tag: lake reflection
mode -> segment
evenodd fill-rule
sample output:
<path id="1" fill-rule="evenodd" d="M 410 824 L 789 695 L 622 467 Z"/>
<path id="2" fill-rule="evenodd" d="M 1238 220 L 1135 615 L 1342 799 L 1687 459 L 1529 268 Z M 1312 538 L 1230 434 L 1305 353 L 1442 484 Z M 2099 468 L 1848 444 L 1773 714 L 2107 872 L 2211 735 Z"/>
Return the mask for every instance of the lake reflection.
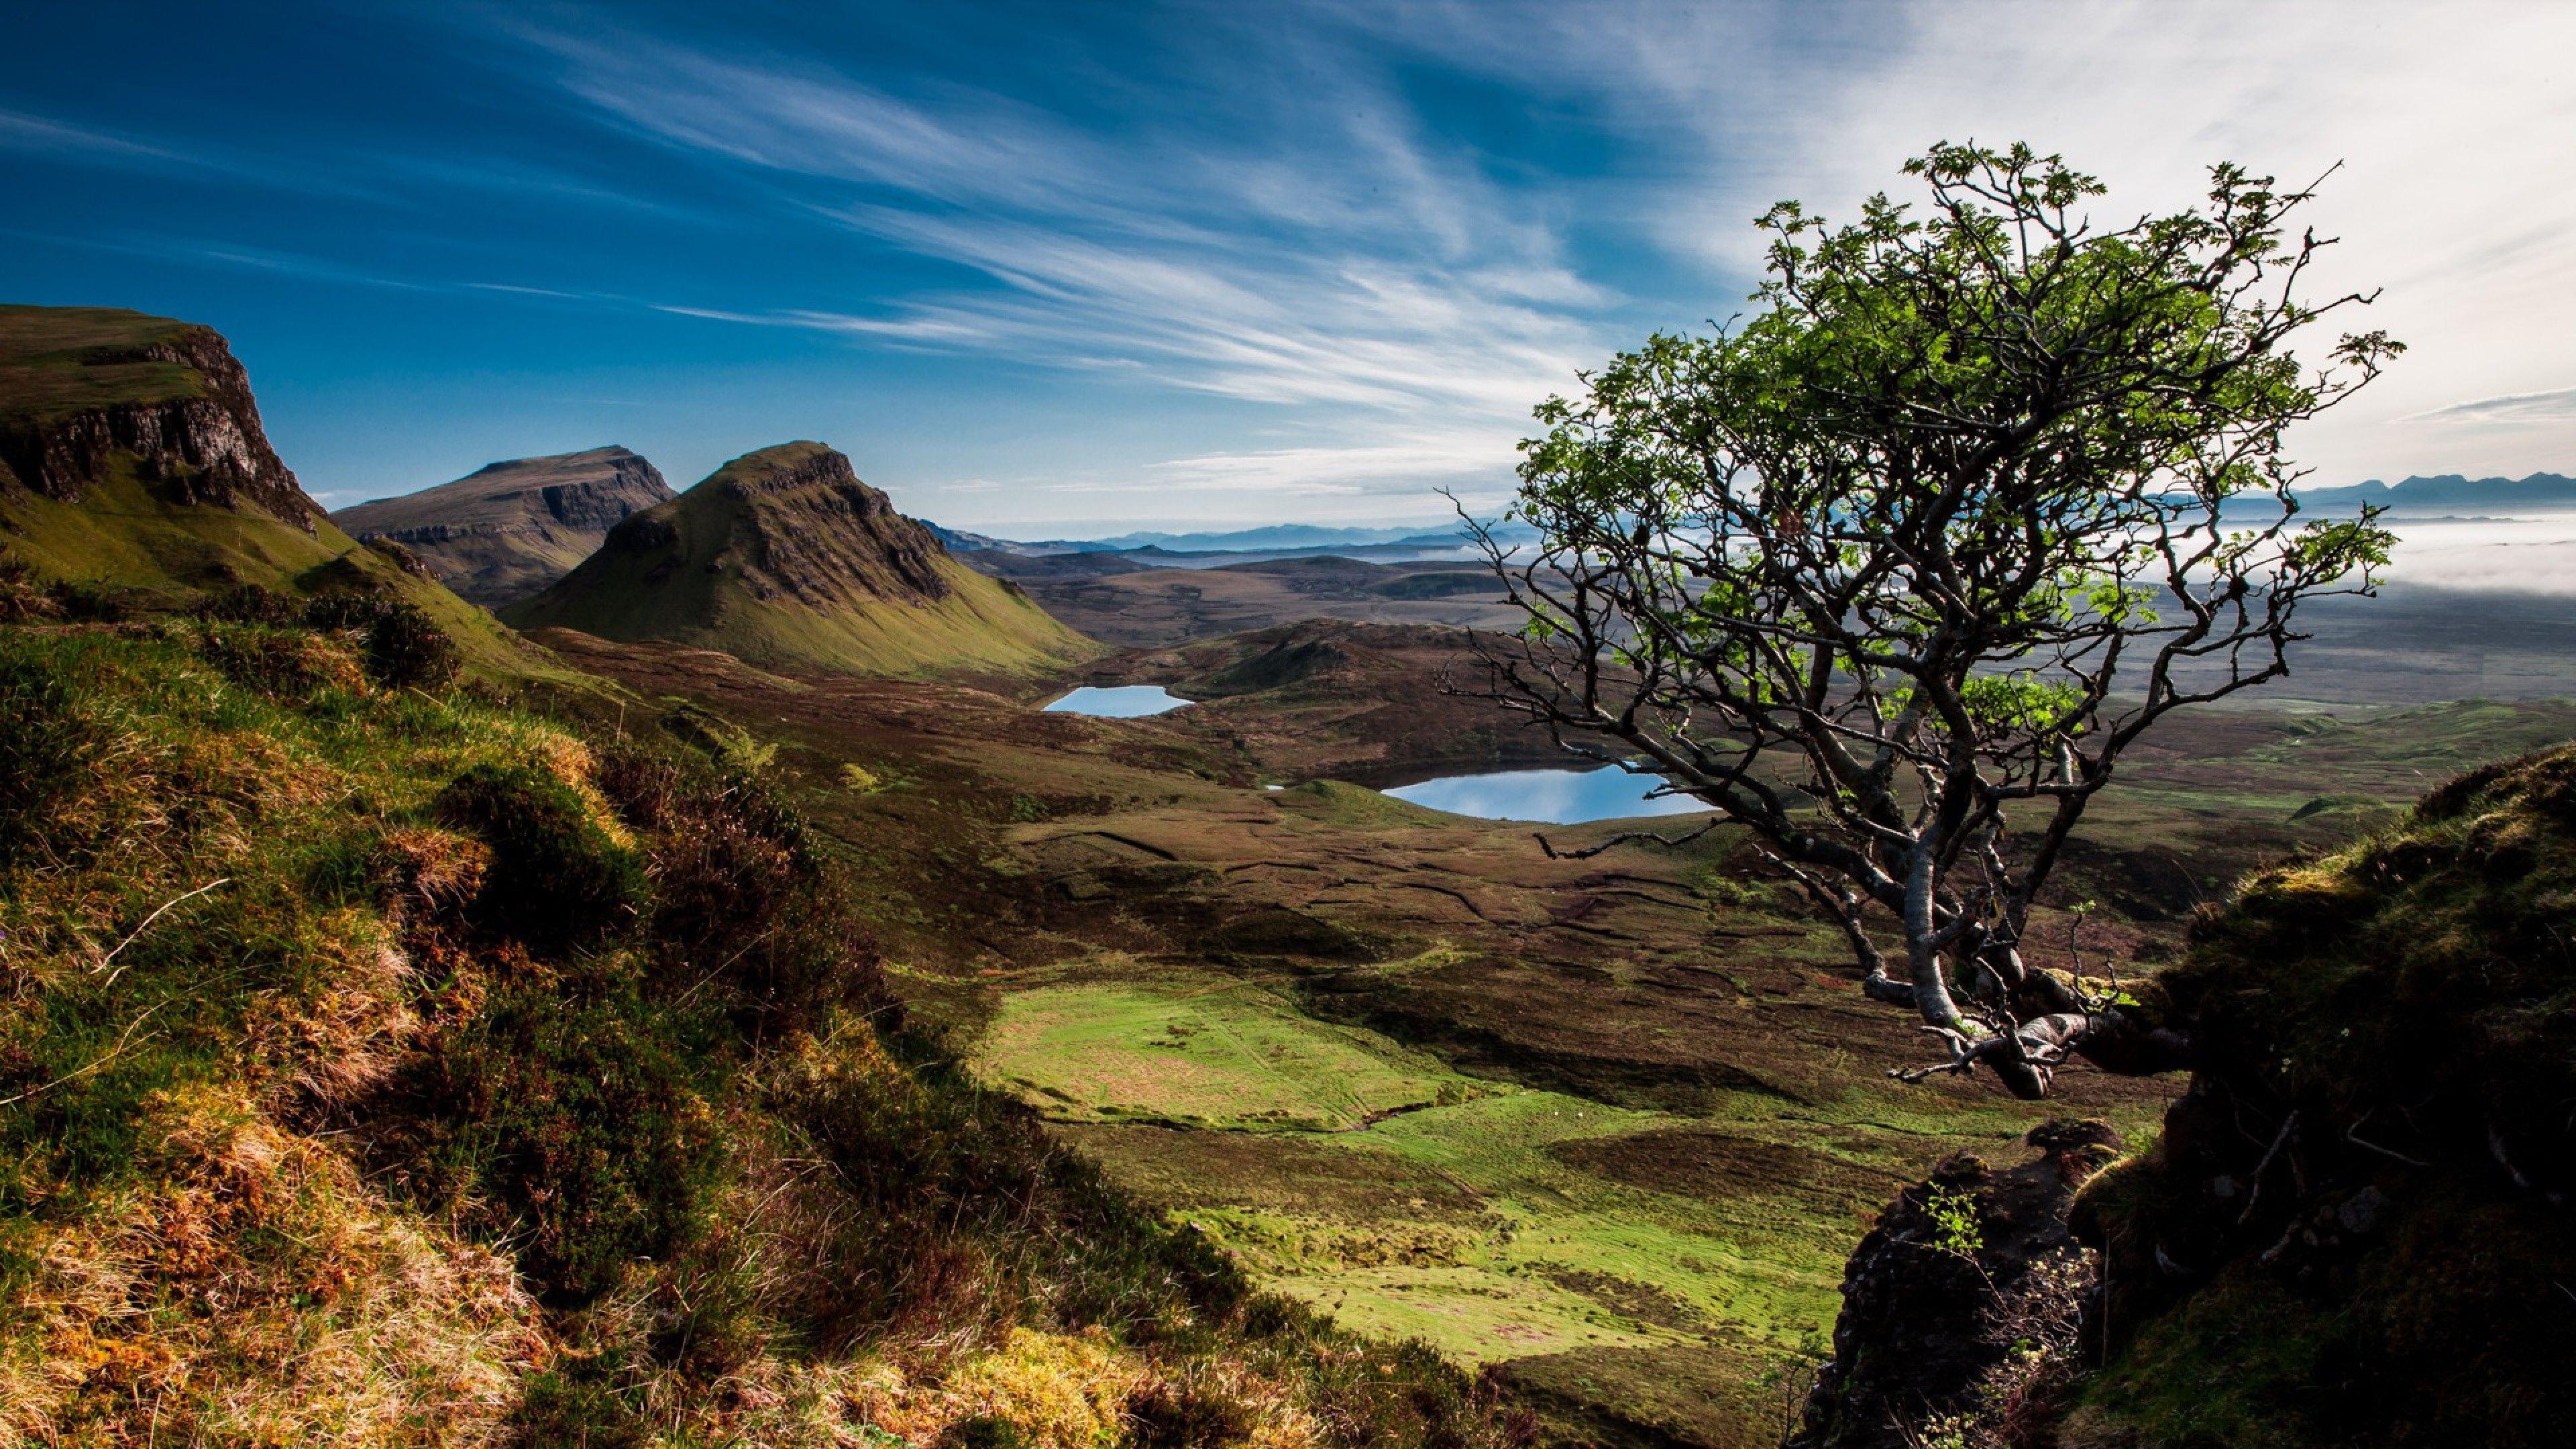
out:
<path id="1" fill-rule="evenodd" d="M 1646 794 L 1660 782 L 1654 775 L 1636 775 L 1611 765 L 1593 770 L 1539 769 L 1447 776 L 1386 790 L 1385 794 L 1430 808 L 1474 817 L 1565 824 L 1599 820 L 1705 812 L 1706 804 L 1680 795 L 1649 799 Z"/>
<path id="2" fill-rule="evenodd" d="M 1192 701 L 1175 696 L 1160 686 L 1139 685 L 1111 687 L 1080 687 L 1043 706 L 1044 712 L 1062 712 L 1101 717 L 1127 718 L 1157 715 L 1189 705 Z"/>

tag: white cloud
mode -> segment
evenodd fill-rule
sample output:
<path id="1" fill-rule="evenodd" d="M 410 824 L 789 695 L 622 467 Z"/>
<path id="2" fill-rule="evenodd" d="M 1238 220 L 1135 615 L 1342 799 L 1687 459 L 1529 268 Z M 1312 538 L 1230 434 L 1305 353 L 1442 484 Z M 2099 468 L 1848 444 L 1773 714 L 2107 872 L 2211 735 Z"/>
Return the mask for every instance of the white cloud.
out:
<path id="1" fill-rule="evenodd" d="M 1239 81 L 1294 139 L 1200 140 L 1153 129 L 1191 118 L 1146 115 L 1141 133 L 1112 140 L 998 95 L 947 88 L 905 98 L 794 57 L 713 55 L 648 37 L 528 33 L 559 67 L 559 84 L 622 126 L 687 153 L 767 173 L 795 206 L 873 240 L 974 272 L 982 282 L 918 291 L 860 315 L 830 307 L 663 307 L 683 315 L 836 332 L 1132 377 L 1138 384 L 1280 407 L 1293 413 L 1311 446 L 1213 453 L 1129 471 L 1132 478 L 1052 479 L 1029 490 L 1303 496 L 1403 493 L 1408 508 L 1446 480 L 1507 476 L 1531 406 L 1613 345 L 1595 318 L 1612 293 L 1574 268 L 1541 206 L 1494 185 L 1468 157 L 1444 150 L 1346 54 L 1300 70 L 1296 87 L 1256 68 Z"/>
<path id="2" fill-rule="evenodd" d="M 1773 199 L 1796 197 L 1843 218 L 1872 190 L 1907 191 L 1897 164 L 1936 140 L 2031 141 L 2112 183 L 2098 214 L 2111 221 L 2196 200 L 2209 163 L 2229 159 L 2294 182 L 2341 164 L 2313 209 L 2321 235 L 2342 237 L 2317 275 L 2320 293 L 2386 288 L 2355 325 L 2388 328 L 2412 349 L 2369 394 L 2297 435 L 2294 447 L 2328 479 L 2449 471 L 2517 473 L 2576 461 L 2576 418 L 2538 407 L 2452 413 L 2449 400 L 2539 393 L 2564 381 L 2565 340 L 2576 328 L 2576 118 L 2576 5 L 2484 0 L 2273 0 L 2133 0 L 2075 5 L 1989 0 L 1984 3 L 1533 7 L 1500 12 L 1489 5 L 1348 9 L 1350 23 L 1537 90 L 1575 93 L 1611 112 L 1635 152 L 1665 158 L 1617 199 L 1626 223 L 1703 266 L 1719 289 L 1759 266 L 1761 239 L 1747 223 Z M 1724 316 L 1735 298 L 1715 289 L 1708 310 Z"/>
<path id="3" fill-rule="evenodd" d="M 2432 421 L 2481 422 L 2551 422 L 2576 419 L 2576 386 L 2543 391 L 2464 400 L 2399 418 L 2399 422 Z"/>

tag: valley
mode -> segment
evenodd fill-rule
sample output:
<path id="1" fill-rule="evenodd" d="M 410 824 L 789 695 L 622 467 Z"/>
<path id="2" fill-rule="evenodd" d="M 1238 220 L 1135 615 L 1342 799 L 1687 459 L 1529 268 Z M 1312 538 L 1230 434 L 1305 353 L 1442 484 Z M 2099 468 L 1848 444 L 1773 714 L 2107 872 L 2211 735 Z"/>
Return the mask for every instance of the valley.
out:
<path id="1" fill-rule="evenodd" d="M 1894 1190 L 1961 1148 L 2014 1161 L 2019 1136 L 2049 1116 L 2094 1116 L 2147 1141 L 2179 1082 L 2070 1072 L 2049 1104 L 2019 1104 L 1972 1080 L 1895 1084 L 1884 1073 L 1926 1055 L 1906 1015 L 1861 1000 L 1839 939 L 1722 831 L 1680 851 L 1632 844 L 1587 861 L 1550 860 L 1525 825 L 1423 810 L 1351 781 L 1550 758 L 1542 740 L 1497 751 L 1468 700 L 1422 700 L 1418 667 L 1368 668 L 1375 657 L 1438 658 L 1456 646 L 1436 631 L 1324 621 L 1112 658 L 1088 677 L 1165 679 L 1209 702 L 1143 719 L 1031 714 L 1016 700 L 957 685 L 761 675 L 713 655 L 540 632 L 564 660 L 653 698 L 684 700 L 782 745 L 775 764 L 850 861 L 905 998 L 958 1035 L 982 1074 L 1038 1110 L 1059 1140 L 1289 1294 L 1370 1332 L 1416 1337 L 1500 1375 L 1565 1430 L 1627 1442 L 1756 1446 L 1777 1438 L 1778 1385 L 1817 1351 L 1835 1313 L 1843 1255 Z M 2062 910 L 2033 931 L 2045 962 L 2137 972 L 2174 957 L 2192 910 L 2266 858 L 2344 841 L 2462 767 L 2576 735 L 2576 705 L 2536 702 L 2421 706 L 2241 708 L 2186 717 L 2157 739 L 2077 841 L 2059 898 L 2099 900 L 2078 936 Z M 1252 666 L 1322 641 L 1340 656 L 1320 679 Z M 1544 828 L 1561 850 L 1618 832 L 1607 823 Z M 844 783 L 853 765 L 878 784 L 859 794 Z"/>

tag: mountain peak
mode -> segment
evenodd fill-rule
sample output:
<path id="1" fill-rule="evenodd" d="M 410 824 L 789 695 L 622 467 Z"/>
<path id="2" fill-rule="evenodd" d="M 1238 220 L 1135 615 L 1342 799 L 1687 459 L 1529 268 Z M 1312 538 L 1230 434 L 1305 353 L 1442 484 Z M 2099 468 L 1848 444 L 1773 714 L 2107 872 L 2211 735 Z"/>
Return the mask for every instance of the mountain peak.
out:
<path id="1" fill-rule="evenodd" d="M 1092 648 L 1011 587 L 958 565 L 927 526 L 896 511 L 886 494 L 860 480 L 847 456 L 819 442 L 797 440 L 742 454 L 676 498 L 623 520 L 609 531 L 598 553 L 543 593 L 506 612 L 519 628 L 566 627 L 615 639 L 660 639 L 723 650 L 758 665 L 873 674 L 916 674 L 978 668 L 1016 670 L 1070 662 Z"/>
<path id="2" fill-rule="evenodd" d="M 608 445 L 570 453 L 497 461 L 454 481 L 398 497 L 373 500 L 332 514 L 332 521 L 362 541 L 391 540 L 418 554 L 456 593 L 492 608 L 533 595 L 571 570 L 623 519 L 676 496 L 653 464 L 623 446 Z"/>

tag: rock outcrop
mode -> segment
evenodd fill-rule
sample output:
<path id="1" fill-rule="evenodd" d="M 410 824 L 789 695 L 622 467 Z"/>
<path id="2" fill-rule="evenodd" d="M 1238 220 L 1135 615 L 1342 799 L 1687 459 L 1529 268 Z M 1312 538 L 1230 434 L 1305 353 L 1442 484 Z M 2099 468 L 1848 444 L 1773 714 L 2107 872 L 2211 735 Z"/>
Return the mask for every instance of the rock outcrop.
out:
<path id="1" fill-rule="evenodd" d="M 333 627 L 365 627 L 384 660 L 405 656 L 404 675 L 431 659 L 458 662 L 484 682 L 565 681 L 567 673 L 440 585 L 416 556 L 393 540 L 357 541 L 330 523 L 266 439 L 248 377 L 222 337 L 204 326 L 115 309 L 0 306 L 0 577 L 8 581 L 0 615 L 76 610 L 110 614 L 213 607 L 218 614 L 266 619 L 306 616 L 280 599 L 320 601 Z"/>
<path id="2" fill-rule="evenodd" d="M 2078 1188 L 2115 1155 L 2120 1139 L 2104 1124 L 2049 1122 L 2026 1138 L 2041 1154 L 2023 1165 L 1997 1170 L 1968 1153 L 1943 1161 L 1928 1181 L 1905 1189 L 1859 1245 L 1847 1265 L 1831 1360 L 1822 1368 L 1807 1405 L 1799 1449 L 1911 1449 L 1967 1422 L 1994 1421 L 2035 1398 L 2038 1376 L 2062 1370 L 2076 1343 L 2084 1299 L 2094 1279 L 2091 1257 L 2068 1231 L 2067 1212 Z"/>
<path id="3" fill-rule="evenodd" d="M 131 455 L 161 498 L 172 503 L 254 509 L 311 535 L 320 512 L 266 439 L 247 377 L 223 338 L 211 328 L 114 309 L 12 307 L 0 307 L 0 486 L 14 484 L 57 502 L 73 502 L 106 477 L 117 454 Z"/>
<path id="4" fill-rule="evenodd" d="M 819 443 L 797 441 L 738 457 L 676 499 L 632 515 L 609 530 L 596 554 L 543 592 L 503 611 L 520 628 L 562 627 L 620 640 L 656 639 L 721 650 L 760 666 L 862 674 L 911 675 L 1051 669 L 1095 653 L 1097 647 L 1054 620 L 1011 585 L 958 564 L 928 527 L 897 512 L 885 494 L 858 479 L 846 456 Z"/>
<path id="5" fill-rule="evenodd" d="M 736 508 L 738 561 L 755 598 L 789 596 L 815 607 L 878 601 L 929 603 L 948 597 L 954 586 L 938 566 L 948 552 L 928 527 L 895 511 L 888 496 L 858 479 L 846 455 L 818 444 L 792 444 L 750 455 L 710 480 Z"/>
<path id="6" fill-rule="evenodd" d="M 389 540 L 406 546 L 462 597 L 495 609 L 540 592 L 597 550 L 610 530 L 629 517 L 675 497 L 662 475 L 644 458 L 623 447 L 609 446 L 571 453 L 496 462 L 455 481 L 396 498 L 375 500 L 333 513 L 332 521 L 361 541 Z"/>
<path id="7" fill-rule="evenodd" d="M 2138 991 L 2193 1043 L 2192 1079 L 2151 1148 L 2091 1176 L 2068 1205 L 2063 1188 L 1952 1164 L 1893 1208 L 1853 1258 L 1835 1353 L 1810 1406 L 1808 1445 L 2052 1446 L 2056 1449 L 2353 1449 L 2353 1445 L 2539 1449 L 2576 1443 L 2576 1396 L 2563 1389 L 2576 1341 L 2576 754 L 2575 747 L 2477 770 L 2432 792 L 2402 821 L 2339 852 L 2268 868 L 2195 920 L 2189 954 Z M 2011 1304 L 2019 1264 L 2085 1261 L 2080 1324 Z M 1974 1258 L 1938 1250 L 1984 1234 Z"/>

